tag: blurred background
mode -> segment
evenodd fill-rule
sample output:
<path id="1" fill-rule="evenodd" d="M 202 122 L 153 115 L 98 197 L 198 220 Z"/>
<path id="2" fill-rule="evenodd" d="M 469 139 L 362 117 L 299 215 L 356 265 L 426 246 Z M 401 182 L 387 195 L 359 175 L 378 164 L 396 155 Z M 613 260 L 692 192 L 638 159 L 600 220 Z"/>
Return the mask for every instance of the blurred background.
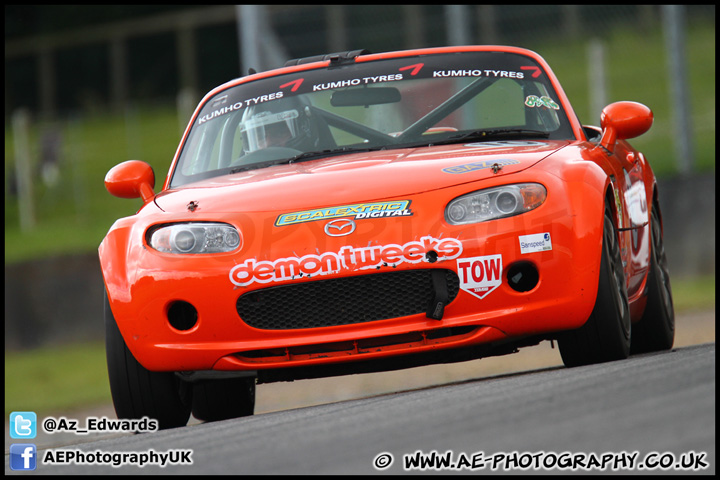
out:
<path id="1" fill-rule="evenodd" d="M 291 58 L 366 48 L 374 53 L 411 48 L 464 44 L 503 44 L 529 48 L 541 54 L 554 70 L 583 124 L 598 125 L 601 108 L 619 99 L 643 102 L 654 110 L 655 122 L 650 132 L 630 142 L 644 152 L 658 175 L 666 239 L 678 304 L 714 308 L 715 233 L 715 6 L 600 5 L 269 5 L 215 6 L 131 5 L 127 6 L 5 5 L 5 301 L 6 395 L 14 375 L 8 375 L 8 353 L 87 342 L 91 350 L 77 360 L 81 365 L 99 364 L 94 382 L 106 388 L 102 348 L 102 283 L 96 249 L 115 219 L 135 213 L 141 201 L 115 199 L 104 190 L 103 178 L 110 167 L 129 159 L 142 159 L 154 167 L 158 189 L 165 177 L 188 119 L 202 96 L 217 85 L 246 74 L 250 67 L 258 71 L 278 67 Z M 710 300 L 697 300 L 696 293 L 705 291 Z M 95 395 L 107 401 L 107 391 Z"/>

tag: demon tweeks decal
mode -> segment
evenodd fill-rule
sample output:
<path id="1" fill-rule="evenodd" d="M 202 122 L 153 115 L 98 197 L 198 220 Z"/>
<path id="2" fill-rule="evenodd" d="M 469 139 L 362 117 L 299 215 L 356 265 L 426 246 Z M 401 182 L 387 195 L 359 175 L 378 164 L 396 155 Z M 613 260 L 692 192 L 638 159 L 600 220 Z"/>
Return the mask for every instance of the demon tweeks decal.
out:
<path id="1" fill-rule="evenodd" d="M 400 245 L 395 244 L 360 247 L 344 246 L 337 252 L 328 252 L 321 254 L 310 254 L 300 257 L 286 257 L 272 261 L 249 259 L 231 269 L 229 276 L 231 282 L 238 287 L 247 286 L 255 282 L 262 284 L 290 280 L 302 277 L 319 276 L 377 268 L 384 265 L 397 266 L 404 263 L 415 264 L 422 262 L 433 263 L 440 261 L 455 259 L 461 255 L 463 250 L 461 241 L 453 238 L 437 239 L 430 236 L 426 236 L 417 241 L 413 241 Z M 432 251 L 436 255 L 428 255 Z"/>

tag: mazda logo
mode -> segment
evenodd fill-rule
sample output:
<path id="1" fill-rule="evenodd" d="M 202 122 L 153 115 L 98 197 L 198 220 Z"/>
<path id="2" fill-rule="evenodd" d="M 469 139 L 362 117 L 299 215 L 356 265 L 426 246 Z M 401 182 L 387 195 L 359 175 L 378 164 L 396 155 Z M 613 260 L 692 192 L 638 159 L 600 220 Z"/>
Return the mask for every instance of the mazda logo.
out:
<path id="1" fill-rule="evenodd" d="M 345 236 L 350 234 L 354 232 L 356 228 L 355 222 L 351 219 L 339 219 L 328 222 L 325 226 L 324 230 L 327 235 L 334 237 Z"/>

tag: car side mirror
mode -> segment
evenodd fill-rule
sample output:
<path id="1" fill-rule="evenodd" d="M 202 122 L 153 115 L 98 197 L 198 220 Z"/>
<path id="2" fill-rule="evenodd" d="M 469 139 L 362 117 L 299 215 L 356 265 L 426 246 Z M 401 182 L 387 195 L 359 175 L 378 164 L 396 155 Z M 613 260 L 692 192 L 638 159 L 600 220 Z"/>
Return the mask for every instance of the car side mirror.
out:
<path id="1" fill-rule="evenodd" d="M 618 139 L 627 139 L 636 137 L 641 135 L 648 131 L 652 125 L 653 121 L 653 114 L 650 108 L 640 103 L 627 101 L 622 101 L 610 104 L 603 109 L 601 115 L 602 138 L 599 144 L 611 153 L 614 149 L 615 144 Z"/>
<path id="2" fill-rule="evenodd" d="M 129 160 L 113 167 L 107 174 L 104 181 L 107 191 L 114 196 L 121 198 L 141 198 L 145 204 L 154 197 L 155 174 L 151 166 L 145 162 L 137 160 Z"/>

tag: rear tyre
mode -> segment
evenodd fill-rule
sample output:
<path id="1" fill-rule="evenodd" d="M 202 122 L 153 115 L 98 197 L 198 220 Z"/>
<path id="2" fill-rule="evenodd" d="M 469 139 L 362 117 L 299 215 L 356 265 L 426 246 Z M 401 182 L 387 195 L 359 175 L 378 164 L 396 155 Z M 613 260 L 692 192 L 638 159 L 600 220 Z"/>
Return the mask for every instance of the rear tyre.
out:
<path id="1" fill-rule="evenodd" d="M 146 369 L 137 361 L 128 348 L 119 330 L 109 305 L 106 293 L 105 296 L 104 316 L 106 332 L 106 356 L 111 394 L 118 419 L 139 419 L 146 416 L 158 421 L 160 429 L 174 428 L 186 425 L 191 411 L 191 391 L 189 385 L 177 378 L 173 372 L 153 372 Z"/>
<path id="2" fill-rule="evenodd" d="M 641 320 L 632 326 L 632 341 L 631 354 L 665 350 L 671 349 L 674 341 L 674 310 L 670 280 L 660 221 L 659 206 L 656 201 L 653 206 L 651 221 L 651 227 L 652 249 L 650 261 L 650 268 L 647 281 L 648 288 L 646 309 Z"/>
<path id="3" fill-rule="evenodd" d="M 192 413 L 195 418 L 205 421 L 216 421 L 252 415 L 254 411 L 255 397 L 255 377 L 209 380 L 196 383 L 193 387 L 193 398 Z"/>
<path id="4" fill-rule="evenodd" d="M 564 333 L 558 340 L 559 348 L 564 364 L 569 367 L 598 363 L 627 358 L 630 350 L 631 320 L 623 267 L 616 228 L 613 222 L 612 210 L 606 205 L 605 209 L 602 248 L 597 298 L 592 312 L 586 323 L 579 329 Z"/>

